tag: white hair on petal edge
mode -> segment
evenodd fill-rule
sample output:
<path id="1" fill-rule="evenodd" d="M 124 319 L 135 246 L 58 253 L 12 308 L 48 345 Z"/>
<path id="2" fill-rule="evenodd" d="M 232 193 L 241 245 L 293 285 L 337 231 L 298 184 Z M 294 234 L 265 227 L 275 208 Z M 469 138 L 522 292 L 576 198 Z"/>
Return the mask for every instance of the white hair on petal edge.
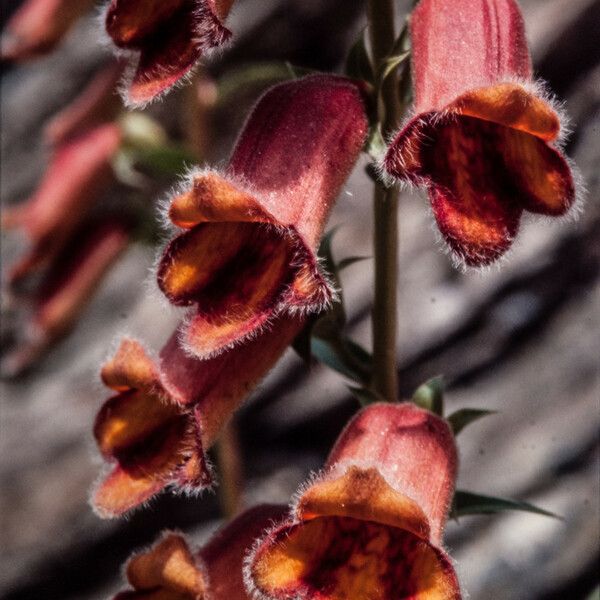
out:
<path id="1" fill-rule="evenodd" d="M 243 560 L 242 574 L 244 585 L 248 594 L 255 600 L 274 600 L 272 597 L 265 594 L 257 588 L 253 580 L 252 567 L 256 554 L 265 541 L 273 535 L 277 531 L 286 524 L 293 525 L 297 523 L 291 514 L 278 520 L 271 519 L 271 526 L 266 528 L 261 536 L 256 539 L 251 547 L 247 550 Z"/>
<path id="2" fill-rule="evenodd" d="M 158 545 L 171 536 L 176 536 L 183 539 L 190 553 L 194 562 L 194 566 L 200 571 L 203 581 L 207 587 L 211 586 L 206 567 L 198 555 L 198 549 L 196 545 L 191 543 L 185 533 L 177 529 L 166 529 L 161 531 L 158 537 L 148 545 L 138 548 L 131 553 L 127 559 L 121 566 L 120 570 L 122 579 L 128 583 L 127 568 L 130 561 L 140 556 L 151 552 Z"/>
<path id="3" fill-rule="evenodd" d="M 97 13 L 99 37 L 100 44 L 110 49 L 116 57 L 127 62 L 123 75 L 117 89 L 125 106 L 134 109 L 144 109 L 149 105 L 163 99 L 172 90 L 181 88 L 189 83 L 198 67 L 201 59 L 212 60 L 215 55 L 223 51 L 228 45 L 228 40 L 231 34 L 221 23 L 207 6 L 198 6 L 192 11 L 196 21 L 195 34 L 189 41 L 196 47 L 198 58 L 194 63 L 189 65 L 183 74 L 174 82 L 147 100 L 135 101 L 130 96 L 130 88 L 137 71 L 141 52 L 137 50 L 130 50 L 117 47 L 106 31 L 106 15 L 111 4 L 109 0 L 105 4 L 100 6 Z M 157 67 L 153 71 L 154 75 L 170 74 L 169 69 Z M 143 78 L 148 81 L 152 80 L 152 75 Z"/>

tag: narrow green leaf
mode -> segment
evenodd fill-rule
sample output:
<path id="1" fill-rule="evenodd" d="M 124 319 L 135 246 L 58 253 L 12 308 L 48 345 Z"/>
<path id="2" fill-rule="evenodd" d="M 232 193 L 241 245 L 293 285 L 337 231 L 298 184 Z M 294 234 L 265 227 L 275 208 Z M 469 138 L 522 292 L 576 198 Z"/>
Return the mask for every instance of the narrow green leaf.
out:
<path id="1" fill-rule="evenodd" d="M 380 88 L 389 75 L 406 62 L 410 56 L 410 51 L 405 51 L 400 54 L 390 56 L 384 61 L 379 69 L 377 76 L 377 82 L 378 86 Z"/>
<path id="2" fill-rule="evenodd" d="M 360 381 L 360 377 L 355 370 L 350 367 L 337 350 L 336 345 L 329 340 L 317 337 L 311 338 L 311 351 L 313 356 L 321 362 L 337 372 L 350 379 Z"/>
<path id="3" fill-rule="evenodd" d="M 353 264 L 367 260 L 372 259 L 372 256 L 352 256 L 341 260 L 337 265 L 338 272 L 340 272 L 346 268 L 353 265 Z"/>
<path id="4" fill-rule="evenodd" d="M 198 162 L 196 156 L 183 147 L 175 145 L 165 145 L 163 146 L 140 148 L 135 150 L 135 158 L 136 162 L 141 168 L 145 168 L 156 174 L 170 177 L 182 174 L 193 165 Z"/>
<path id="5" fill-rule="evenodd" d="M 360 36 L 349 51 L 346 61 L 345 68 L 345 72 L 349 77 L 373 83 L 374 79 L 374 73 L 372 64 L 368 52 L 365 31 L 364 29 Z"/>
<path id="6" fill-rule="evenodd" d="M 454 497 L 451 515 L 454 519 L 463 516 L 481 514 L 492 514 L 507 511 L 523 511 L 560 519 L 557 515 L 526 502 L 483 495 L 462 490 L 456 490 Z"/>
<path id="7" fill-rule="evenodd" d="M 295 79 L 308 75 L 318 73 L 320 72 L 317 70 L 299 66 L 297 65 L 293 65 L 290 61 L 285 61 L 285 64 L 291 77 Z"/>
<path id="8" fill-rule="evenodd" d="M 490 415 L 497 414 L 497 411 L 478 409 L 470 409 L 459 409 L 446 418 L 449 423 L 455 436 L 459 434 L 466 426 L 486 416 Z"/>
<path id="9" fill-rule="evenodd" d="M 311 353 L 316 359 L 342 375 L 362 385 L 366 384 L 370 379 L 370 365 L 364 361 L 364 357 L 360 352 L 362 349 L 357 345 L 339 337 L 333 337 L 326 339 L 316 336 L 311 337 Z"/>
<path id="10" fill-rule="evenodd" d="M 443 398 L 445 386 L 443 376 L 437 376 L 427 381 L 417 388 L 413 395 L 412 400 L 415 404 L 440 416 L 443 416 Z"/>
<path id="11" fill-rule="evenodd" d="M 372 369 L 373 363 L 373 359 L 372 354 L 365 349 L 360 345 L 349 338 L 345 338 L 344 343 L 347 350 L 352 356 L 355 361 L 363 366 L 363 368 L 370 372 Z"/>
<path id="12" fill-rule="evenodd" d="M 349 390 L 356 399 L 364 406 L 377 402 L 382 401 L 381 397 L 380 397 L 373 391 L 369 389 L 362 387 L 358 387 L 348 386 Z"/>
<path id="13" fill-rule="evenodd" d="M 410 44 L 409 28 L 408 19 L 406 19 L 403 27 L 395 41 L 393 46 L 390 52 L 391 55 L 398 55 L 408 50 L 409 50 Z"/>
<path id="14" fill-rule="evenodd" d="M 315 321 L 311 319 L 297 335 L 294 339 L 291 345 L 293 349 L 306 364 L 310 364 L 312 359 L 311 345 L 312 329 Z"/>

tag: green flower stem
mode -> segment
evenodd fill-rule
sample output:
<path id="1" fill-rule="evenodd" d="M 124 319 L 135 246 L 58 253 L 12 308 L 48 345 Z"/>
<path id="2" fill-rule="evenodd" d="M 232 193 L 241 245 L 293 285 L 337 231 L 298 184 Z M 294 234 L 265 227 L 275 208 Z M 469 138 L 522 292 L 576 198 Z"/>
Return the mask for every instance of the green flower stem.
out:
<path id="1" fill-rule="evenodd" d="M 375 271 L 374 301 L 372 322 L 373 328 L 373 375 L 372 388 L 385 400 L 392 402 L 397 401 L 398 381 L 396 360 L 398 249 L 398 191 L 396 187 L 386 188 L 376 183 L 374 193 L 374 249 Z M 367 7 L 372 56 L 376 71 L 384 61 L 394 45 L 395 37 L 393 0 L 369 0 Z M 378 112 L 384 138 L 388 136 L 398 124 L 399 114 L 398 81 L 396 74 L 392 74 L 383 81 Z"/>

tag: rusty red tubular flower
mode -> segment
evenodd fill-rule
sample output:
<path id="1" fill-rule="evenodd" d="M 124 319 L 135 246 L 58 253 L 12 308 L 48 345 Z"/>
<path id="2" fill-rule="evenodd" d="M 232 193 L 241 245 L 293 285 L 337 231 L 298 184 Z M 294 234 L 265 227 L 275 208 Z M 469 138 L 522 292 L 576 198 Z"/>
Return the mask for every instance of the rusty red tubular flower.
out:
<path id="1" fill-rule="evenodd" d="M 115 93 L 115 87 L 123 72 L 123 64 L 118 61 L 112 61 L 97 72 L 85 88 L 74 100 L 58 113 L 51 118 L 44 128 L 44 138 L 50 145 L 57 146 L 102 123 L 107 123 L 115 120 L 120 112 L 121 107 L 118 97 Z"/>
<path id="2" fill-rule="evenodd" d="M 110 162 L 120 147 L 122 135 L 118 125 L 110 123 L 87 130 L 57 147 L 41 182 L 34 194 L 27 202 L 14 208 L 5 210 L 2 215 L 2 228 L 18 227 L 24 230 L 30 241 L 30 252 L 9 272 L 9 282 L 13 285 L 50 263 L 62 249 L 93 203 L 93 197 L 99 193 L 110 179 L 112 171 Z"/>
<path id="3" fill-rule="evenodd" d="M 158 543 L 148 550 L 133 556 L 126 565 L 126 576 L 133 590 L 120 592 L 112 600 L 209 600 L 213 599 L 234 600 L 248 600 L 242 577 L 242 565 L 245 553 L 251 548 L 254 538 L 285 514 L 285 506 L 259 505 L 244 512 L 221 530 L 199 551 L 193 552 L 184 537 L 176 533 L 166 533 Z"/>
<path id="4" fill-rule="evenodd" d="M 411 404 L 373 404 L 356 415 L 345 428 L 332 451 L 324 472 L 301 488 L 287 521 L 268 532 L 255 546 L 246 563 L 245 572 L 249 591 L 262 600 L 278 600 L 296 598 L 321 600 L 347 598 L 355 600 L 458 600 L 461 596 L 454 569 L 440 545 L 456 477 L 457 459 L 453 436 L 444 420 Z"/>
<path id="5" fill-rule="evenodd" d="M 104 403 L 97 416 L 94 432 L 100 451 L 110 465 L 110 470 L 101 479 L 92 496 L 92 503 L 100 515 L 107 518 L 118 516 L 138 506 L 169 485 L 191 493 L 212 486 L 214 476 L 204 453 L 216 440 L 235 409 L 278 359 L 302 327 L 301 319 L 293 318 L 278 322 L 272 330 L 243 345 L 212 359 L 202 361 L 191 357 L 185 353 L 178 341 L 179 335 L 176 331 L 161 352 L 159 362 L 153 361 L 138 342 L 127 338 L 122 342 L 114 358 L 104 365 L 101 375 L 105 385 L 119 393 Z"/>
<path id="6" fill-rule="evenodd" d="M 411 18 L 411 28 L 416 115 L 394 137 L 384 160 L 384 170 L 393 176 L 428 188 L 430 200 L 439 229 L 456 258 L 468 265 L 480 266 L 493 262 L 509 248 L 517 232 L 523 210 L 551 216 L 564 215 L 573 204 L 575 197 L 574 180 L 567 160 L 556 145 L 561 133 L 560 120 L 546 93 L 532 82 L 530 61 L 521 14 L 515 0 L 421 0 Z"/>
<path id="7" fill-rule="evenodd" d="M 56 259 L 42 279 L 39 288 L 33 294 L 32 313 L 27 325 L 25 339 L 3 362 L 3 372 L 14 376 L 24 371 L 42 354 L 57 341 L 68 333 L 89 301 L 108 270 L 115 263 L 130 242 L 130 225 L 125 219 L 110 217 L 100 221 L 94 220 L 83 225 Z"/>
<path id="8" fill-rule="evenodd" d="M 225 173 L 207 170 L 192 174 L 191 184 L 174 197 L 168 209 L 168 216 L 173 224 L 185 231 L 168 243 L 158 268 L 158 285 L 173 304 L 191 307 L 182 341 L 189 351 L 202 358 L 211 357 L 255 335 L 279 315 L 318 311 L 330 302 L 334 292 L 319 267 L 315 251 L 330 210 L 361 149 L 367 130 L 364 106 L 359 89 L 347 79 L 326 75 L 315 75 L 278 85 L 267 92 L 254 109 L 238 141 Z"/>
<path id="9" fill-rule="evenodd" d="M 165 93 L 189 74 L 207 50 L 225 43 L 232 34 L 222 25 L 230 11 L 234 0 L 110 0 L 106 15 L 106 31 L 117 48 L 134 54 L 129 74 L 124 85 L 123 98 L 129 105 L 143 105 Z"/>
<path id="10" fill-rule="evenodd" d="M 2 35 L 0 57 L 4 60 L 27 60 L 50 52 L 59 44 L 64 36 L 78 19 L 92 6 L 94 0 L 26 0 L 12 16 L 8 22 Z"/>

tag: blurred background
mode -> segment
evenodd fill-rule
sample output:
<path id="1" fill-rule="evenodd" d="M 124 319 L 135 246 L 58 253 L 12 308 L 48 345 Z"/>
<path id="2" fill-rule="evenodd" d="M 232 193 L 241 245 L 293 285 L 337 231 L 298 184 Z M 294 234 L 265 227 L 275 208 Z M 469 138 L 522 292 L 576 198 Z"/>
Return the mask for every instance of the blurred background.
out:
<path id="1" fill-rule="evenodd" d="M 470 517 L 448 524 L 447 545 L 456 562 L 465 596 L 475 600 L 545 600 L 597 598 L 600 527 L 600 203 L 600 3 L 593 0 L 521 0 L 537 74 L 565 104 L 573 130 L 565 149 L 580 169 L 589 194 L 578 220 L 526 218 L 512 252 L 499 268 L 464 273 L 454 269 L 436 237 L 424 194 L 404 193 L 400 206 L 399 351 L 401 392 L 407 398 L 423 380 L 442 373 L 446 378 L 448 410 L 466 407 L 495 409 L 499 413 L 470 426 L 459 438 L 461 461 L 459 488 L 529 501 L 562 516 L 563 521 L 525 513 Z M 155 256 L 154 203 L 177 179 L 169 172 L 153 178 L 132 175 L 125 167 L 115 182 L 107 184 L 100 200 L 118 214 L 122 206 L 147 220 L 148 235 L 137 236 L 111 265 L 71 331 L 51 344 L 18 377 L 10 366 L 23 326 L 23 305 L 13 294 L 3 293 L 2 325 L 3 369 L 0 442 L 1 599 L 106 599 L 121 586 L 120 567 L 132 550 L 150 543 L 165 528 L 182 529 L 200 543 L 220 522 L 219 492 L 192 499 L 165 494 L 126 520 L 104 521 L 94 515 L 86 499 L 101 465 L 91 434 L 94 416 L 107 394 L 98 380 L 99 366 L 123 333 L 133 334 L 158 351 L 178 321 L 178 313 L 163 301 L 149 274 Z M 274 60 L 315 69 L 339 71 L 347 52 L 365 25 L 364 3 L 356 0 L 238 0 L 228 22 L 236 43 L 210 61 L 193 83 L 145 111 L 163 125 L 170 138 L 215 165 L 223 164 L 252 103 L 273 75 Z M 244 503 L 286 502 L 311 470 L 319 469 L 342 426 L 358 407 L 342 377 L 322 366 L 308 367 L 290 350 L 234 419 L 240 448 Z M 49 119 L 75 98 L 111 57 L 98 32 L 97 10 L 80 19 L 53 53 L 20 65 L 1 65 L 1 193 L 3 210 L 26 201 L 39 184 L 51 155 L 42 133 Z M 371 254 L 371 185 L 361 161 L 341 195 L 330 225 L 341 225 L 333 243 L 336 258 Z M 365 259 L 342 272 L 351 336 L 369 347 L 372 262 Z M 16 230 L 2 233 L 2 282 L 27 248 L 27 239 Z M 2 0 L 3 23 L 20 3 Z M 253 86 L 242 85 L 251 66 L 260 76 Z"/>

